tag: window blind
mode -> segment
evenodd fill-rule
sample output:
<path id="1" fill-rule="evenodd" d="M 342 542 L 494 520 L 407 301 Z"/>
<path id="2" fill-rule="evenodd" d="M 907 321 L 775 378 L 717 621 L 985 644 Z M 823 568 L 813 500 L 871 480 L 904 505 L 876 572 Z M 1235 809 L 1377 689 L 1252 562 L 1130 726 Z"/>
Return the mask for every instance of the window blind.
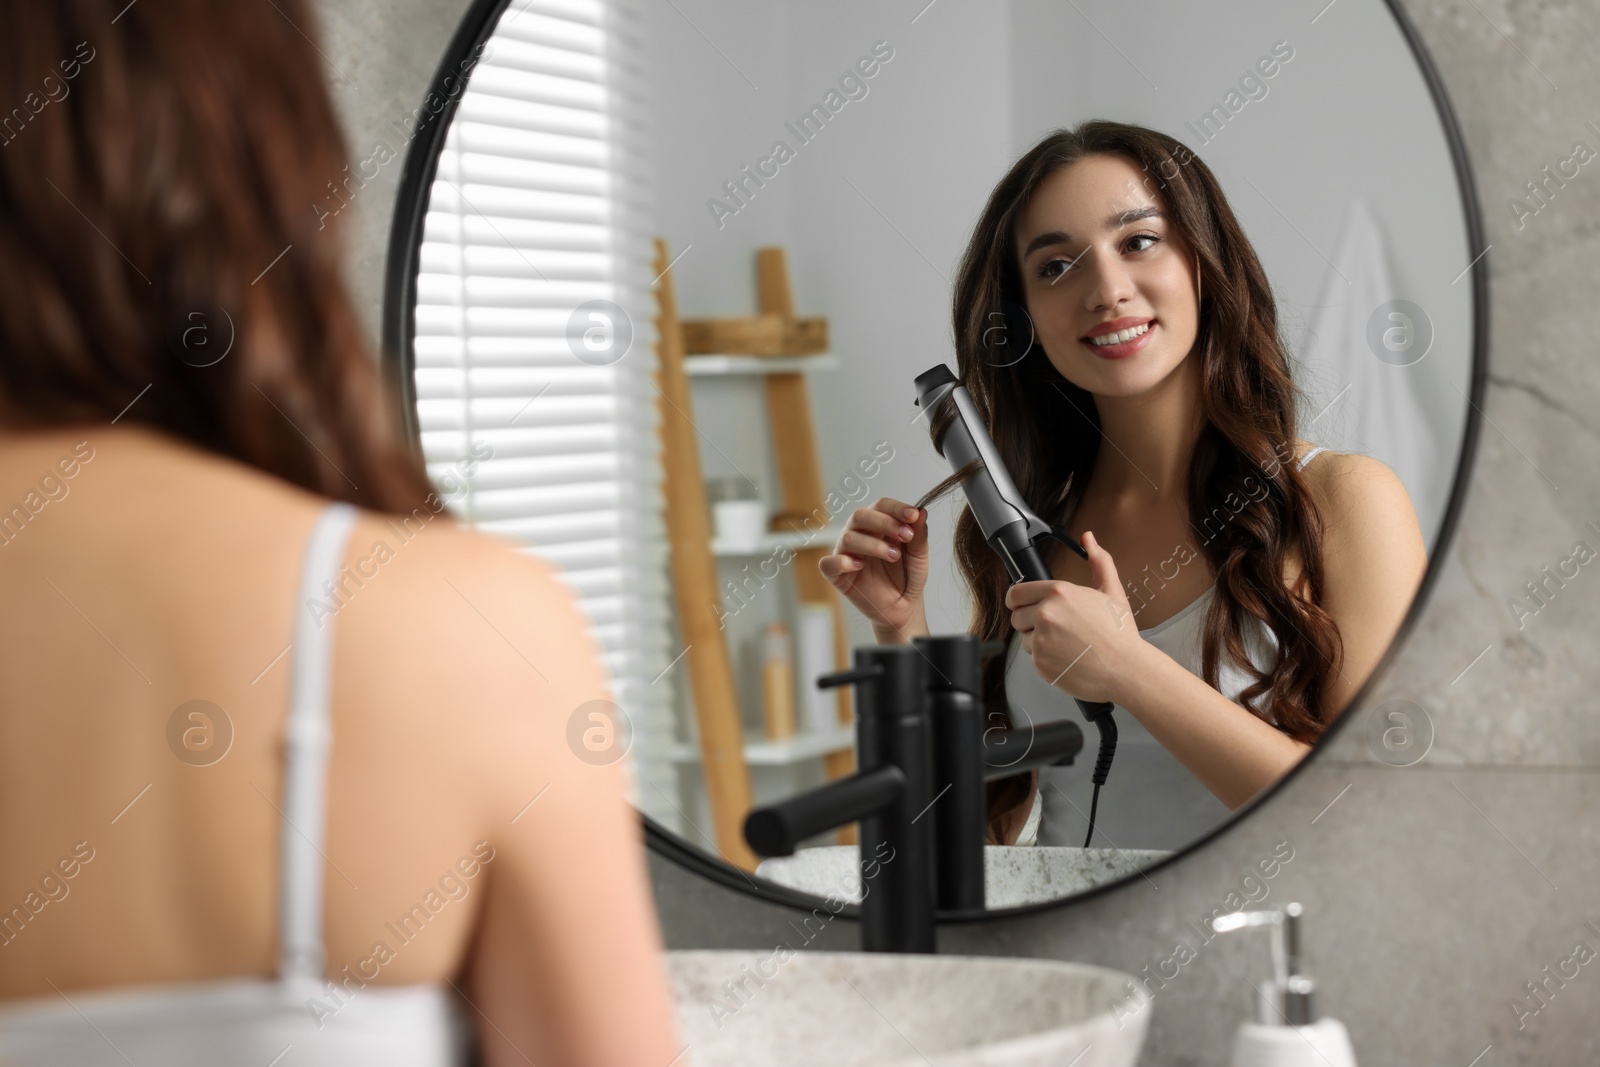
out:
<path id="1" fill-rule="evenodd" d="M 468 525 L 515 540 L 556 567 L 587 617 L 617 699 L 628 718 L 630 800 L 670 829 L 681 833 L 671 752 L 674 685 L 661 675 L 671 663 L 666 539 L 654 373 L 657 361 L 651 274 L 640 19 L 630 0 L 512 0 L 501 16 L 461 98 L 439 158 L 424 224 L 414 321 L 414 380 L 423 454 L 436 485 L 452 473 L 465 490 L 451 497 L 451 510 Z M 597 367 L 577 358 L 568 343 L 568 324 L 578 306 L 596 298 L 618 304 L 632 324 L 632 347 L 616 362 Z"/>

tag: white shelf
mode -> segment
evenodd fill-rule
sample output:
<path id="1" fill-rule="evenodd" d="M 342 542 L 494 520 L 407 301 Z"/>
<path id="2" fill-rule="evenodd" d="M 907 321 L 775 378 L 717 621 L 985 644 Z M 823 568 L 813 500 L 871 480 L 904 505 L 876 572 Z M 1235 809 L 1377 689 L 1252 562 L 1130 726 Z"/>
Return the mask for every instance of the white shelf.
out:
<path id="1" fill-rule="evenodd" d="M 837 543 L 845 528 L 841 526 L 823 528 L 813 531 L 803 529 L 799 530 L 766 533 L 755 547 L 733 545 L 714 539 L 711 545 L 713 554 L 720 557 L 749 557 L 767 555 L 781 546 L 786 546 L 793 550 L 808 548 L 830 548 Z"/>
<path id="2" fill-rule="evenodd" d="M 704 354 L 685 356 L 683 361 L 686 372 L 691 376 L 753 375 L 775 373 L 791 373 L 817 369 L 836 369 L 838 357 L 825 353 L 806 356 L 761 356 L 726 354 Z"/>
<path id="3" fill-rule="evenodd" d="M 855 741 L 854 727 L 842 726 L 832 734 L 801 733 L 790 739 L 749 741 L 744 746 L 746 764 L 753 766 L 788 766 L 838 751 L 853 750 Z M 680 743 L 673 748 L 672 758 L 675 763 L 694 763 L 701 759 L 698 746 Z"/>

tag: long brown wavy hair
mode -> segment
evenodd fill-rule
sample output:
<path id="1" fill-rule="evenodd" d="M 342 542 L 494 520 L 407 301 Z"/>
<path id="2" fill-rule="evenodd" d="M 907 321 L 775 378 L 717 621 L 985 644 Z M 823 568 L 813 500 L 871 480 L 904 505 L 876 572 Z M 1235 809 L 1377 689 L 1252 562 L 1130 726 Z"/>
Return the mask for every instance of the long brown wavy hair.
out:
<path id="1" fill-rule="evenodd" d="M 1019 358 L 995 359 L 995 313 L 1003 314 L 1007 337 L 1029 337 L 1013 230 L 1033 194 L 1050 174 L 1093 154 L 1116 154 L 1141 167 L 1171 222 L 1197 256 L 1202 294 L 1196 343 L 1188 358 L 1200 360 L 1202 427 L 1186 477 L 1190 522 L 1221 514 L 1220 530 L 1202 541 L 1200 554 L 1217 580 L 1203 625 L 1202 678 L 1217 688 L 1222 653 L 1252 679 L 1238 699 L 1247 709 L 1297 740 L 1311 743 L 1326 729 L 1321 703 L 1343 648 L 1335 622 L 1323 609 L 1322 518 L 1292 457 L 1296 434 L 1296 393 L 1268 279 L 1210 169 L 1175 139 L 1144 127 L 1093 119 L 1049 134 L 1014 164 L 989 197 L 961 260 L 952 306 L 958 377 L 969 393 L 1024 501 L 1045 521 L 1063 525 L 1086 491 L 1102 437 L 1094 396 L 1061 376 L 1037 341 Z M 1001 560 L 986 541 L 970 509 L 963 507 L 954 530 L 955 556 L 974 599 L 972 632 L 983 641 L 1009 641 L 1014 633 L 1004 599 L 1011 582 Z M 988 785 L 988 831 L 994 841 L 1029 793 L 1027 776 L 1013 776 Z M 982 668 L 987 722 L 1012 726 L 1004 685 L 1004 656 L 994 656 Z M 1267 671 L 1256 669 L 1246 650 L 1245 626 L 1270 627 L 1280 651 Z M 916 503 L 919 508 L 957 488 L 982 461 L 975 461 L 943 480 Z M 929 426 L 936 449 L 955 413 L 945 404 Z M 1281 578 L 1290 553 L 1298 553 L 1304 571 L 1294 591 Z"/>
<path id="2" fill-rule="evenodd" d="M 177 0 L 128 4 L 126 0 L 0 0 L 0 106 L 17 108 L 0 116 L 0 377 L 0 422 L 11 429 L 135 422 L 258 468 L 324 496 L 395 514 L 414 513 L 432 492 L 421 458 L 399 429 L 395 398 L 379 375 L 343 279 L 339 222 L 327 218 L 330 185 L 346 177 L 347 152 L 313 36 L 316 25 L 306 0 L 241 3 Z"/>

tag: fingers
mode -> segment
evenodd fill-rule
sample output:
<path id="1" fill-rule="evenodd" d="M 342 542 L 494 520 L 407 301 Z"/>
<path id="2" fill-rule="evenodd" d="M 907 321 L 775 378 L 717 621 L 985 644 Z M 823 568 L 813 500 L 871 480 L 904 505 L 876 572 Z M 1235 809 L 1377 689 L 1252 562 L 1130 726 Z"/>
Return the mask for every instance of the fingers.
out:
<path id="1" fill-rule="evenodd" d="M 927 553 L 927 511 L 896 499 L 885 497 L 878 500 L 873 506 L 856 509 L 849 518 L 832 554 L 819 559 L 819 571 L 831 581 L 842 576 L 861 572 L 869 560 L 880 560 L 892 565 L 907 556 L 925 560 Z"/>
<path id="2" fill-rule="evenodd" d="M 835 547 L 835 554 L 854 559 L 858 570 L 864 558 L 875 558 L 895 562 L 901 558 L 903 545 L 914 543 L 919 534 L 918 527 L 922 528 L 922 544 L 925 545 L 925 511 L 911 507 L 891 498 L 884 498 L 871 508 L 858 508 L 851 516 Z M 902 518 L 909 510 L 918 517 L 910 521 Z M 839 563 L 840 568 L 851 569 L 849 563 Z M 925 555 L 925 549 L 918 547 Z"/>
<path id="3" fill-rule="evenodd" d="M 858 573 L 864 569 L 868 560 L 878 560 L 890 565 L 898 561 L 900 552 L 881 539 L 847 530 L 841 537 L 835 553 L 819 558 L 819 570 L 830 579 L 846 574 Z"/>
<path id="4" fill-rule="evenodd" d="M 898 542 L 909 541 L 916 535 L 916 525 L 924 525 L 925 512 L 890 498 L 882 498 L 872 508 L 857 508 L 846 524 L 847 530 L 857 530 L 866 532 Z M 906 518 L 906 511 L 915 511 L 915 518 Z"/>
<path id="5" fill-rule="evenodd" d="M 1008 588 L 1004 600 L 1005 606 L 1014 610 L 1026 607 L 1037 603 L 1050 593 L 1053 584 L 1052 580 L 1017 582 Z"/>
<path id="6" fill-rule="evenodd" d="M 907 509 L 914 512 L 914 518 L 904 520 L 899 532 L 909 555 L 918 556 L 926 556 L 928 552 L 929 531 L 926 509 Z M 904 532 L 910 530 L 910 536 L 906 537 Z"/>
<path id="7" fill-rule="evenodd" d="M 1089 554 L 1088 560 L 1090 567 L 1093 586 L 1114 599 L 1125 598 L 1125 592 L 1122 587 L 1114 562 L 1110 554 L 1100 545 L 1092 532 L 1086 531 L 1081 540 Z"/>
<path id="8" fill-rule="evenodd" d="M 835 580 L 845 574 L 859 571 L 862 566 L 861 561 L 849 556 L 836 554 L 821 557 L 818 561 L 819 570 L 823 576 L 837 587 L 843 588 L 840 582 Z"/>
<path id="9" fill-rule="evenodd" d="M 923 516 L 923 512 L 908 503 L 891 498 L 880 498 L 872 508 L 901 521 L 911 521 Z"/>
<path id="10" fill-rule="evenodd" d="M 901 557 L 902 551 L 898 537 L 892 542 L 875 535 L 860 531 L 847 529 L 841 536 L 835 553 L 864 558 L 875 558 L 896 563 Z"/>

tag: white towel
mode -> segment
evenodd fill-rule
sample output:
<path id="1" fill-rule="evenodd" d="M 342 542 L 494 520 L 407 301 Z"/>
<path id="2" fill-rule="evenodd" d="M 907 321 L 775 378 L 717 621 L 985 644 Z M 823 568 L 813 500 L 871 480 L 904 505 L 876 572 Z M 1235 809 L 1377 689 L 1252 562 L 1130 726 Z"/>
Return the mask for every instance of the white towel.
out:
<path id="1" fill-rule="evenodd" d="M 1368 347 L 1367 320 L 1381 304 L 1410 296 L 1395 290 L 1384 229 L 1366 202 L 1356 198 L 1348 208 L 1333 259 L 1338 271 L 1330 269 L 1300 348 L 1302 364 L 1309 373 L 1298 376 L 1311 404 L 1300 423 L 1301 438 L 1345 452 L 1357 452 L 1379 459 L 1396 472 L 1410 496 L 1430 551 L 1443 516 L 1436 502 L 1446 499 L 1441 483 L 1451 472 L 1442 469 L 1438 443 L 1442 429 L 1433 426 L 1417 395 L 1420 362 L 1404 367 L 1384 362 Z M 1442 358 L 1438 351 L 1429 351 L 1423 360 Z"/>

